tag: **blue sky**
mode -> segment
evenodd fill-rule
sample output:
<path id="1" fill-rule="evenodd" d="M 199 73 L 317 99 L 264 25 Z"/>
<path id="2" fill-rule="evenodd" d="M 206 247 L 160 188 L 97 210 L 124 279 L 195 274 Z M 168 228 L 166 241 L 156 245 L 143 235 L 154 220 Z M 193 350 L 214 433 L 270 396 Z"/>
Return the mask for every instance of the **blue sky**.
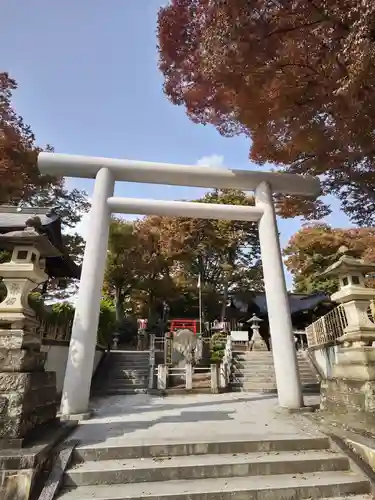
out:
<path id="1" fill-rule="evenodd" d="M 214 128 L 193 124 L 186 116 L 183 108 L 171 105 L 162 92 L 163 79 L 157 68 L 156 16 L 161 5 L 166 4 L 166 0 L 102 0 L 54 2 L 50 0 L 3 0 L 0 21 L 0 41 L 1 71 L 7 71 L 18 81 L 19 89 L 15 95 L 16 109 L 32 127 L 40 144 L 52 144 L 57 152 L 187 164 L 195 164 L 205 158 L 207 162 L 237 168 L 260 168 L 252 165 L 248 159 L 249 144 L 245 138 L 222 138 Z M 119 183 L 116 188 L 117 195 L 166 199 L 194 198 L 203 194 L 202 189 Z M 278 221 L 283 246 L 302 223 L 297 219 Z M 348 221 L 334 202 L 335 212 L 326 220 L 334 226 L 348 226 Z M 92 192 L 92 181 L 69 179 L 69 185 Z M 87 222 L 86 217 L 79 228 L 83 233 Z"/>

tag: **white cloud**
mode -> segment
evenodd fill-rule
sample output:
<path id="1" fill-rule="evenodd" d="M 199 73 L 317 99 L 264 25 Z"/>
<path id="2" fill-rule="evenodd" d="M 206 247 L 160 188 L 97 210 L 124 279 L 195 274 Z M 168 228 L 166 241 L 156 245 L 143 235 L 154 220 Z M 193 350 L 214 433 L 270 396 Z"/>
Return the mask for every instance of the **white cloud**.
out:
<path id="1" fill-rule="evenodd" d="M 197 165 L 200 166 L 215 167 L 219 167 L 226 168 L 224 164 L 224 156 L 215 154 L 211 155 L 204 156 L 197 161 Z"/>

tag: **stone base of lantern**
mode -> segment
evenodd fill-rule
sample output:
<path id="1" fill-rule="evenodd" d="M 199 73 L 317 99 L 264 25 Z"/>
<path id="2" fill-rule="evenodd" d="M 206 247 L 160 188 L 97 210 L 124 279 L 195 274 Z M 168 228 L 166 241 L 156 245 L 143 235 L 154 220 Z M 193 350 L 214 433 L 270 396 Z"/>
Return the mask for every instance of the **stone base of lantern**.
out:
<path id="1" fill-rule="evenodd" d="M 267 345 L 260 335 L 261 334 L 253 334 L 253 336 L 250 341 L 249 344 L 249 350 L 252 351 L 268 351 Z"/>
<path id="2" fill-rule="evenodd" d="M 41 339 L 35 330 L 35 321 L 32 317 L 25 325 L 24 329 L 10 329 L 4 328 L 0 329 L 0 449 L 22 447 L 24 440 L 29 438 L 33 430 L 56 418 L 57 404 L 56 377 L 55 373 L 43 371 L 47 353 L 40 352 Z"/>
<path id="3" fill-rule="evenodd" d="M 351 417 L 352 421 L 370 426 L 373 429 L 375 425 L 375 381 L 363 381 L 344 379 L 331 378 L 321 383 L 321 399 L 320 410 L 328 412 L 336 417 L 338 422 L 343 417 Z"/>
<path id="4" fill-rule="evenodd" d="M 0 372 L 0 449 L 22 447 L 25 439 L 29 439 L 33 430 L 55 419 L 57 410 L 56 377 L 54 372 L 48 372 L 41 371 L 37 372 Z"/>
<path id="5" fill-rule="evenodd" d="M 325 381 L 321 383 L 321 409 L 337 415 L 343 414 L 355 416 L 375 426 L 375 349 L 371 347 L 351 347 L 349 348 L 341 348 L 337 355 L 337 362 L 333 368 L 333 376 Z"/>
<path id="6" fill-rule="evenodd" d="M 253 344 L 251 340 L 248 348 L 252 351 L 268 351 L 266 343 L 261 338 L 259 341 L 259 339 L 255 341 L 254 342 Z"/>
<path id="7" fill-rule="evenodd" d="M 369 381 L 374 380 L 375 382 L 375 349 L 372 347 L 350 347 L 346 348 L 339 348 L 337 355 L 337 361 L 333 368 L 333 377 L 345 380 Z"/>
<path id="8" fill-rule="evenodd" d="M 370 326 L 360 326 L 356 325 L 351 329 L 350 327 L 346 327 L 344 331 L 345 333 L 342 337 L 338 338 L 338 342 L 347 348 L 350 347 L 354 348 L 359 347 L 371 347 L 373 342 L 375 341 L 374 326 L 372 323 Z"/>

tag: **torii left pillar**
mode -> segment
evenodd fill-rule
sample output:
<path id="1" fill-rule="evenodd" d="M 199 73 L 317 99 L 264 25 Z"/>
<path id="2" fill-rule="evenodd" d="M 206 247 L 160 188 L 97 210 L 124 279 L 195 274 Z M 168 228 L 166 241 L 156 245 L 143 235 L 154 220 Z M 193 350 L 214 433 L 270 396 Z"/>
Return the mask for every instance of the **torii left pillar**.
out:
<path id="1" fill-rule="evenodd" d="M 89 417 L 88 408 L 92 375 L 96 346 L 96 340 L 98 320 L 100 312 L 100 304 L 107 252 L 110 218 L 111 214 L 107 201 L 109 197 L 113 196 L 115 181 L 114 176 L 108 168 L 101 168 L 96 176 L 92 205 L 90 213 L 89 227 L 84 256 L 81 278 L 76 307 L 76 313 L 74 319 L 61 403 L 61 410 L 62 418 L 68 418 L 72 420 L 81 420 Z"/>

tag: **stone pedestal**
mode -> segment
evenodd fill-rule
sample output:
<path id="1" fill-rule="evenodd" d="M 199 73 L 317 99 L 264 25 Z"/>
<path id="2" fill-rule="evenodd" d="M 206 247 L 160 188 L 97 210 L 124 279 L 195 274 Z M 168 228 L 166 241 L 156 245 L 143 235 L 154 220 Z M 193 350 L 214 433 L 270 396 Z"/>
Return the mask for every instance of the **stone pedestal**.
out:
<path id="1" fill-rule="evenodd" d="M 348 414 L 375 425 L 375 349 L 371 347 L 352 347 L 338 349 L 337 361 L 333 368 L 332 377 L 321 383 L 321 409 L 331 412 L 338 416 L 342 414 Z"/>
<path id="2" fill-rule="evenodd" d="M 370 302 L 375 296 L 375 290 L 365 287 L 365 274 L 375 271 L 375 266 L 349 256 L 343 255 L 338 262 L 332 265 L 324 274 L 339 277 L 340 289 L 332 296 L 332 300 L 342 304 L 347 322 L 343 335 L 338 339 L 339 345 L 335 366 L 333 366 L 332 377 L 321 383 L 321 409 L 326 410 L 338 416 L 346 414 L 358 419 L 371 425 L 375 425 L 375 348 L 371 346 L 375 340 L 375 324 L 369 319 L 368 312 Z"/>
<path id="3" fill-rule="evenodd" d="M 254 351 L 268 351 L 267 346 L 265 342 L 262 338 L 259 332 L 254 332 L 252 337 L 249 343 L 249 350 Z"/>
<path id="4" fill-rule="evenodd" d="M 16 372 L 0 372 L 0 448 L 15 448 L 22 447 L 25 438 L 29 436 L 31 431 L 38 426 L 51 421 L 56 417 L 56 404 L 57 400 L 55 372 L 28 372 L 24 373 Z"/>
<path id="5" fill-rule="evenodd" d="M 347 348 L 343 347 L 338 350 L 336 363 L 333 368 L 333 377 L 345 380 L 349 379 L 366 382 L 367 381 L 375 381 L 375 349 L 372 347 L 349 347 Z"/>
<path id="6" fill-rule="evenodd" d="M 11 261 L 0 265 L 0 273 L 7 290 L 6 298 L 0 305 L 0 449 L 22 447 L 27 439 L 31 439 L 33 430 L 49 422 L 53 422 L 56 417 L 57 397 L 55 373 L 43 371 L 47 353 L 40 352 L 41 338 L 38 331 L 39 323 L 34 312 L 28 304 L 28 297 L 30 292 L 48 279 L 44 269 L 44 257 L 59 254 L 46 237 L 31 229 L 0 236 L 0 246 L 13 248 Z"/>

